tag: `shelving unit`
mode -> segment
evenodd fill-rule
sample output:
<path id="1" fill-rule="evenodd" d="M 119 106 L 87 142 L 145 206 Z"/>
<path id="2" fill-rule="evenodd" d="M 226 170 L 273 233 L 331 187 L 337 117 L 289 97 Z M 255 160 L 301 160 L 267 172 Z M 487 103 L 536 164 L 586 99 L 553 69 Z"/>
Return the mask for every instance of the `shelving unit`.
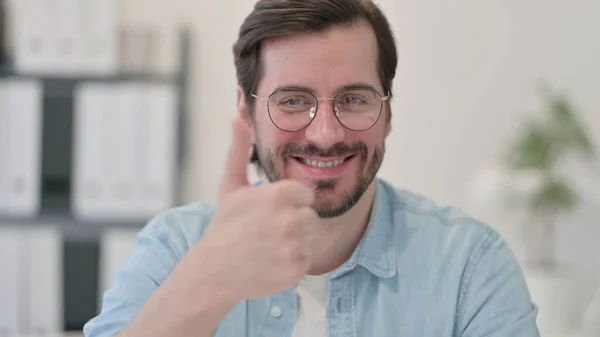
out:
<path id="1" fill-rule="evenodd" d="M 182 169 L 185 165 L 187 149 L 185 145 L 188 91 L 190 67 L 190 31 L 184 28 L 179 35 L 179 63 L 177 72 L 172 75 L 163 75 L 147 73 L 129 74 L 118 74 L 114 76 L 75 76 L 69 75 L 61 76 L 38 74 L 23 74 L 16 72 L 9 66 L 0 67 L 0 80 L 14 79 L 39 81 L 43 87 L 43 133 L 42 140 L 40 212 L 34 217 L 17 217 L 0 214 L 0 226 L 7 224 L 22 226 L 54 225 L 61 228 L 66 241 L 82 241 L 97 240 L 101 232 L 108 227 L 142 228 L 149 219 L 122 220 L 118 219 L 91 221 L 79 220 L 72 212 L 71 199 L 73 176 L 72 168 L 73 152 L 73 137 L 74 91 L 81 83 L 112 83 L 119 84 L 132 82 L 136 83 L 173 84 L 177 91 L 177 110 L 176 173 L 173 177 L 175 204 L 181 203 L 182 187 Z"/>
<path id="2" fill-rule="evenodd" d="M 172 188 L 173 206 L 182 203 L 182 170 L 186 166 L 187 148 L 185 143 L 187 126 L 189 81 L 191 54 L 191 34 L 187 28 L 179 32 L 178 67 L 174 74 L 164 75 L 153 73 L 121 73 L 111 76 L 96 76 L 81 74 L 50 75 L 18 72 L 10 65 L 0 66 L 0 81 L 21 80 L 38 82 L 42 89 L 42 121 L 40 147 L 40 158 L 39 211 L 33 216 L 15 216 L 0 213 L 0 230 L 41 228 L 49 226 L 59 230 L 62 242 L 58 261 L 53 260 L 54 265 L 46 267 L 56 273 L 51 276 L 59 285 L 62 297 L 55 310 L 62 311 L 60 323 L 54 320 L 52 324 L 59 324 L 65 332 L 73 331 L 79 334 L 85 323 L 97 314 L 101 281 L 110 272 L 103 269 L 103 236 L 109 229 L 125 229 L 138 230 L 147 224 L 150 218 L 112 217 L 105 220 L 84 220 L 77 216 L 73 206 L 75 142 L 75 93 L 81 84 L 165 84 L 174 86 L 176 94 L 176 136 L 174 148 L 175 158 Z M 57 331 L 45 331 L 41 329 L 37 335 L 56 335 Z M 28 269 L 33 262 L 43 263 L 38 260 L 25 263 Z M 19 301 L 29 300 L 29 294 Z"/>

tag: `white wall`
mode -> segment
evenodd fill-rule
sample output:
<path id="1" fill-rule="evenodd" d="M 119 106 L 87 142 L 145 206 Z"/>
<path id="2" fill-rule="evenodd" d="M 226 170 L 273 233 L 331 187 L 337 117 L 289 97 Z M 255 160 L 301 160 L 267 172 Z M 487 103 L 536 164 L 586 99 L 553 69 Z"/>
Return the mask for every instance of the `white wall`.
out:
<path id="1" fill-rule="evenodd" d="M 503 223 L 503 218 L 491 217 L 469 207 L 468 187 L 480 170 L 498 160 L 508 139 L 518 122 L 541 107 L 542 102 L 538 90 L 538 81 L 544 79 L 557 89 L 569 94 L 580 111 L 596 141 L 600 147 L 600 66 L 600 24 L 594 15 L 600 11 L 600 2 L 593 0 L 560 1 L 556 0 L 458 1 L 399 1 L 388 7 L 400 46 L 400 62 L 395 91 L 398 100 L 394 103 L 394 130 L 388 141 L 389 147 L 382 175 L 399 185 L 430 195 L 441 203 L 458 205 L 482 217 L 506 233 L 517 224 Z M 563 220 L 558 229 L 560 259 L 600 269 L 597 258 L 600 254 L 595 242 L 600 235 L 599 206 L 588 203 L 574 217 Z"/>
<path id="2" fill-rule="evenodd" d="M 540 105 L 536 80 L 545 78 L 555 86 L 571 94 L 587 119 L 596 135 L 600 134 L 600 101 L 596 92 L 600 81 L 600 69 L 597 61 L 600 57 L 600 26 L 594 14 L 600 10 L 600 2 L 593 0 L 562 1 L 514 0 L 495 2 L 438 0 L 434 1 L 406 1 L 394 2 L 391 19 L 398 35 L 401 53 L 396 92 L 394 133 L 390 140 L 390 153 L 387 158 L 385 175 L 398 184 L 423 191 L 443 202 L 466 205 L 465 185 L 480 167 L 496 159 L 512 127 L 529 111 Z"/>
<path id="3" fill-rule="evenodd" d="M 507 0 L 498 2 L 459 0 L 402 1 L 380 0 L 393 26 L 399 42 L 400 61 L 395 89 L 393 131 L 387 142 L 387 155 L 380 175 L 399 186 L 423 193 L 443 204 L 453 204 L 467 209 L 505 232 L 511 231 L 515 224 L 503 223 L 503 217 L 493 217 L 473 207 L 468 199 L 468 187 L 477 173 L 498 158 L 508 137 L 520 120 L 541 106 L 537 81 L 544 79 L 557 89 L 571 95 L 600 146 L 600 78 L 600 23 L 596 19 L 600 4 L 597 0 Z M 239 25 L 254 4 L 253 0 L 190 1 L 153 0 L 151 7 L 146 0 L 127 0 L 125 7 L 125 23 L 132 25 L 152 25 L 168 32 L 184 21 L 193 25 L 196 41 L 191 99 L 191 134 L 192 154 L 186 200 L 214 201 L 226 151 L 230 140 L 229 122 L 235 113 L 236 82 L 231 50 Z M 598 267 L 595 258 L 600 252 L 593 242 L 600 236 L 597 206 L 588 205 L 559 226 L 559 252 L 562 259 L 594 268 Z M 168 48 L 160 59 L 168 63 Z"/>

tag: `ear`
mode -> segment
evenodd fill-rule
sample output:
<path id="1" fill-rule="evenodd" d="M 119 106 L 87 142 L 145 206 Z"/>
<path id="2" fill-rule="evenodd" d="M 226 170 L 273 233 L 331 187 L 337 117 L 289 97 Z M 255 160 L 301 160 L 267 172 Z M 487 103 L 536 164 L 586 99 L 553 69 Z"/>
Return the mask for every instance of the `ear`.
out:
<path id="1" fill-rule="evenodd" d="M 254 143 L 254 129 L 252 123 L 252 118 L 250 114 L 250 107 L 246 102 L 246 98 L 244 92 L 242 88 L 238 86 L 237 95 L 237 106 L 238 114 L 243 121 L 249 126 L 252 131 L 252 143 Z"/>
<path id="2" fill-rule="evenodd" d="M 385 137 L 389 136 L 390 133 L 392 129 L 391 122 L 392 121 L 389 121 L 386 126 L 385 133 Z"/>
<path id="3" fill-rule="evenodd" d="M 392 119 L 391 108 L 388 104 L 387 110 L 388 116 L 386 116 L 387 119 L 385 129 L 385 137 L 386 139 L 389 135 L 392 129 Z"/>

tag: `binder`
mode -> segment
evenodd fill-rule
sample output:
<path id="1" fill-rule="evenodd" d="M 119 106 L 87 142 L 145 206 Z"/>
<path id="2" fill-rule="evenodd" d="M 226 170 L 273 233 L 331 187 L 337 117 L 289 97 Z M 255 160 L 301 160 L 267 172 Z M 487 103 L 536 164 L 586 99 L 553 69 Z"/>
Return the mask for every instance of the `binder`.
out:
<path id="1" fill-rule="evenodd" d="M 173 205 L 176 162 L 176 135 L 177 121 L 176 107 L 177 89 L 171 84 L 128 83 L 126 84 L 85 84 L 76 89 L 74 151 L 74 185 L 73 202 L 75 214 L 81 219 L 94 219 L 145 220 Z"/>
<path id="2" fill-rule="evenodd" d="M 80 30 L 83 26 L 80 14 L 80 0 L 45 0 L 54 3 L 53 15 L 48 18 L 51 23 L 51 29 L 48 31 L 50 47 L 51 58 L 54 64 L 53 68 L 47 70 L 67 75 L 74 75 L 81 71 L 84 59 L 83 50 L 83 42 L 80 35 Z"/>
<path id="3" fill-rule="evenodd" d="M 117 54 L 119 11 L 119 0 L 13 0 L 14 12 L 14 20 L 13 41 L 15 41 L 15 65 L 18 72 L 30 73 L 71 75 L 83 73 L 93 75 L 107 75 L 114 74 L 117 69 Z"/>
<path id="4" fill-rule="evenodd" d="M 19 230 L 15 228 L 3 227 L 8 225 L 4 225 L 0 230 L 0 270 L 2 270 L 2 277 L 0 277 L 0 333 L 9 335 L 23 332 L 23 324 L 22 320 L 24 311 L 23 302 L 23 296 L 25 293 L 21 290 L 20 286 L 25 280 L 21 277 L 23 273 L 21 269 L 22 265 L 22 236 Z"/>
<path id="5" fill-rule="evenodd" d="M 139 152 L 142 156 L 141 161 L 140 180 L 141 197 L 140 204 L 141 212 L 149 218 L 174 205 L 174 199 L 176 170 L 177 110 L 176 100 L 177 96 L 177 90 L 173 85 L 165 84 L 146 85 L 143 94 L 141 113 L 142 126 L 141 135 L 142 140 Z"/>
<path id="6" fill-rule="evenodd" d="M 74 214 L 78 217 L 84 219 L 97 217 L 109 211 L 106 164 L 109 159 L 109 149 L 105 141 L 108 131 L 107 126 L 110 121 L 106 115 L 113 107 L 114 89 L 106 84 L 84 84 L 76 88 L 74 94 L 73 178 L 72 206 Z"/>
<path id="7" fill-rule="evenodd" d="M 39 82 L 31 80 L 11 80 L 8 84 L 8 95 L 7 100 L 10 117 L 8 134 L 10 134 L 8 159 L 9 181 L 9 207 L 8 214 L 18 216 L 34 216 L 39 211 L 40 203 L 41 149 L 42 125 L 42 87 Z"/>
<path id="8" fill-rule="evenodd" d="M 117 72 L 119 67 L 118 55 L 119 31 L 119 18 L 121 9 L 119 0 L 76 0 L 79 5 L 79 25 L 78 30 L 82 48 L 80 66 L 83 72 L 94 74 L 112 74 Z"/>
<path id="9" fill-rule="evenodd" d="M 105 143 L 110 149 L 108 150 L 109 158 L 106 163 L 107 167 L 106 175 L 109 191 L 108 198 L 110 210 L 108 211 L 112 216 L 124 219 L 141 217 L 138 211 L 138 203 L 141 193 L 138 182 L 138 176 L 143 168 L 139 164 L 139 149 L 141 144 L 139 137 L 139 117 L 141 112 L 139 103 L 140 87 L 136 84 L 128 83 L 115 85 L 114 108 L 106 112 L 106 116 L 110 121 L 105 132 L 111 136 L 105 139 Z"/>
<path id="10" fill-rule="evenodd" d="M 62 331 L 63 313 L 62 251 L 62 238 L 61 233 L 55 226 L 47 225 L 42 227 L 30 228 L 25 230 L 23 249 L 27 262 L 25 266 L 28 280 L 24 283 L 27 301 L 27 307 L 25 320 L 26 324 L 25 328 L 28 333 L 56 334 Z"/>
<path id="11" fill-rule="evenodd" d="M 57 61 L 52 50 L 53 40 L 53 23 L 58 15 L 55 0 L 12 0 L 12 4 L 14 11 L 14 21 L 13 40 L 15 44 L 15 66 L 17 71 L 27 73 L 48 73 L 54 71 Z"/>
<path id="12" fill-rule="evenodd" d="M 7 86 L 6 81 L 0 81 L 0 214 L 8 213 L 9 205 L 9 192 L 10 188 L 9 170 L 9 165 L 8 161 L 10 150 L 9 151 L 10 132 L 9 134 L 10 126 L 10 116 L 11 118 L 7 96 L 8 98 Z"/>
<path id="13" fill-rule="evenodd" d="M 74 188 L 73 199 L 74 213 L 81 219 L 97 220 L 101 219 L 105 220 L 138 218 L 137 205 L 140 193 L 137 184 L 139 172 L 138 150 L 139 144 L 137 132 L 139 126 L 137 106 L 139 88 L 131 84 L 83 84 L 76 90 L 74 150 Z"/>
<path id="14" fill-rule="evenodd" d="M 31 80 L 5 80 L 0 85 L 0 214 L 16 216 L 34 216 L 39 210 L 40 202 L 41 148 L 42 113 L 42 89 L 39 82 Z"/>

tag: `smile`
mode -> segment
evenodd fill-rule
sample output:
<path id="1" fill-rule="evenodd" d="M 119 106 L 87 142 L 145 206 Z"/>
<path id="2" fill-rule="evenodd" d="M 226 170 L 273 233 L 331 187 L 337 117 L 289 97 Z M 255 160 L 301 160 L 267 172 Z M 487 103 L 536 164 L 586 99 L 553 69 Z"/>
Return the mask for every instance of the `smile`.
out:
<path id="1" fill-rule="evenodd" d="M 303 177 L 311 180 L 318 179 L 337 179 L 342 177 L 349 172 L 352 168 L 356 167 L 357 159 L 360 155 L 354 154 L 349 156 L 343 157 L 304 157 L 290 156 L 290 170 Z"/>
<path id="2" fill-rule="evenodd" d="M 339 166 L 345 162 L 347 160 L 353 157 L 355 155 L 352 155 L 347 157 L 331 160 L 317 160 L 308 158 L 294 157 L 293 158 L 299 162 L 307 166 L 317 168 L 333 168 Z"/>
<path id="3" fill-rule="evenodd" d="M 299 161 L 308 166 L 316 167 L 321 168 L 330 168 L 335 167 L 343 163 L 344 159 L 323 162 L 323 161 L 310 160 L 299 158 Z"/>

